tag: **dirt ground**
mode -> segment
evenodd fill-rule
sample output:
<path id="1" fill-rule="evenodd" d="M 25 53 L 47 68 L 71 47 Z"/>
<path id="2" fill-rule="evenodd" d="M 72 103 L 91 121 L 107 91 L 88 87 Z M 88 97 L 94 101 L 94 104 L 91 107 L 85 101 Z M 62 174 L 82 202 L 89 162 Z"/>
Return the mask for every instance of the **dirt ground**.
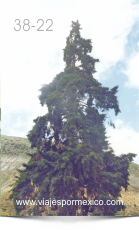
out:
<path id="1" fill-rule="evenodd" d="M 8 199 L 9 195 L 10 195 L 10 191 L 14 182 L 15 182 L 15 176 L 19 175 L 17 169 L 23 169 L 22 163 L 26 163 L 29 161 L 29 157 L 26 155 L 21 155 L 23 156 L 17 155 L 16 156 L 10 155 L 1 155 L 1 212 L 0 214 L 3 215 L 15 215 L 15 212 L 12 201 Z"/>

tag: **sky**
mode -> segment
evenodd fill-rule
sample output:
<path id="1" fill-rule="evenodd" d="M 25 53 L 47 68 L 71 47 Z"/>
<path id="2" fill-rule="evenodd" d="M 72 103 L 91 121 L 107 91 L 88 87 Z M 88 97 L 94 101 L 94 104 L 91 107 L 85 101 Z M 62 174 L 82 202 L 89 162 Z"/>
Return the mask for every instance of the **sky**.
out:
<path id="1" fill-rule="evenodd" d="M 1 14 L 1 102 L 2 112 L 1 131 L 2 135 L 24 137 L 26 136 L 33 126 L 33 119 L 47 113 L 47 107 L 42 107 L 38 99 L 39 91 L 42 85 L 50 83 L 57 74 L 63 71 L 65 64 L 63 60 L 63 50 L 66 44 L 66 39 L 71 29 L 71 22 L 78 20 L 81 25 L 81 37 L 92 40 L 93 50 L 91 54 L 94 58 L 98 58 L 100 62 L 96 64 L 96 72 L 94 76 L 103 85 L 111 88 L 118 85 L 119 89 L 117 95 L 121 112 L 116 117 L 113 111 L 108 112 L 111 119 L 115 124 L 115 130 L 106 123 L 107 136 L 111 146 L 114 150 L 116 155 L 125 154 L 130 152 L 138 154 L 134 161 L 139 165 L 139 63 L 139 0 L 88 0 L 84 1 L 74 0 L 67 1 L 63 0 L 29 0 L 3 0 Z M 30 27 L 29 31 L 23 31 L 23 23 L 24 19 L 28 19 Z M 52 22 L 51 31 L 46 31 Z M 20 31 L 14 31 L 19 29 L 19 19 L 21 27 Z M 29 29 L 26 25 L 24 29 Z M 39 28 L 44 31 L 38 31 Z"/>

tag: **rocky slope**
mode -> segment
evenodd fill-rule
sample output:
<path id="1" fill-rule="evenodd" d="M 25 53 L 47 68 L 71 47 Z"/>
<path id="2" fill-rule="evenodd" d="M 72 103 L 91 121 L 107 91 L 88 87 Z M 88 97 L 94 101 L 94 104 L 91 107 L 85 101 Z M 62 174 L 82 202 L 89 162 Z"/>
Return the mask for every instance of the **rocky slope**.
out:
<path id="1" fill-rule="evenodd" d="M 27 138 L 14 137 L 6 136 L 1 136 L 1 209 L 0 214 L 3 215 L 15 215 L 15 212 L 12 201 L 11 202 L 8 198 L 10 193 L 11 187 L 11 186 L 15 180 L 15 176 L 18 175 L 17 169 L 21 169 L 23 168 L 22 164 L 28 162 L 29 158 L 30 157 L 25 154 L 28 153 L 34 153 L 32 152 L 36 151 L 31 149 L 30 144 Z M 139 215 L 139 165 L 132 163 L 131 162 L 129 170 L 130 175 L 129 180 L 130 178 L 130 184 L 127 191 L 125 193 L 124 189 L 121 193 L 121 197 L 118 198 L 123 201 L 126 205 L 126 207 L 125 211 L 124 211 L 117 213 L 117 215 L 128 216 Z"/>

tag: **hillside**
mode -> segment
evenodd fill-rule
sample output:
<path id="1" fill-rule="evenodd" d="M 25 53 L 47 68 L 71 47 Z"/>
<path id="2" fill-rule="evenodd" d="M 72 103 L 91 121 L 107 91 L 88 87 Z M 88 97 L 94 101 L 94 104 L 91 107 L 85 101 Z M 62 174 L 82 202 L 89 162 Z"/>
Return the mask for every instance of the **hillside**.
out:
<path id="1" fill-rule="evenodd" d="M 0 214 L 3 215 L 15 215 L 15 211 L 12 202 L 7 199 L 10 193 L 11 187 L 10 185 L 15 181 L 15 176 L 18 175 L 17 169 L 23 169 L 22 164 L 28 162 L 29 158 L 30 157 L 25 154 L 30 153 L 32 153 L 36 151 L 35 149 L 31 149 L 30 144 L 27 138 L 4 136 L 2 134 L 1 139 L 1 210 Z M 121 212 L 117 213 L 117 215 L 128 216 L 139 215 L 139 165 L 136 164 L 131 162 L 129 170 L 130 175 L 129 180 L 130 178 L 130 184 L 127 191 L 125 193 L 124 189 L 121 193 L 121 197 L 118 198 L 123 201 L 126 205 L 126 210 Z"/>
<path id="2" fill-rule="evenodd" d="M 27 138 L 15 137 L 1 135 L 1 143 L 2 151 L 2 155 L 8 155 L 8 154 L 16 156 L 19 155 L 26 155 L 26 153 L 32 153 L 36 150 L 31 149 L 30 147 L 30 143 L 28 139 Z"/>

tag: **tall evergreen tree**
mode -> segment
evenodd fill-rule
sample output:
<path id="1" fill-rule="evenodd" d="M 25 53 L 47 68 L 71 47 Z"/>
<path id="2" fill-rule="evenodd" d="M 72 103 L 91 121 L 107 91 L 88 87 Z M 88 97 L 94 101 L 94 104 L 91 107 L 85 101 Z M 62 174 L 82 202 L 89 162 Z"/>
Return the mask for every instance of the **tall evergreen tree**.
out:
<path id="1" fill-rule="evenodd" d="M 32 148 L 37 147 L 36 153 L 31 155 L 30 161 L 24 165 L 25 169 L 20 171 L 20 175 L 17 180 L 14 187 L 10 198 L 14 200 L 15 208 L 18 214 L 21 214 L 25 208 L 25 205 L 16 206 L 16 200 L 21 199 L 38 199 L 75 200 L 87 200 L 91 199 L 98 200 L 116 200 L 120 193 L 122 186 L 127 190 L 128 182 L 128 170 L 129 164 L 136 155 L 131 153 L 125 155 L 115 156 L 113 150 L 109 146 L 106 136 L 106 131 L 104 123 L 109 110 L 113 108 L 116 116 L 120 111 L 116 94 L 118 90 L 118 85 L 111 89 L 102 86 L 93 76 L 95 72 L 95 63 L 100 61 L 88 55 L 92 52 L 92 44 L 91 40 L 82 38 L 80 32 L 81 28 L 79 22 L 72 22 L 72 28 L 66 42 L 66 46 L 64 50 L 64 56 L 65 66 L 64 71 L 57 75 L 51 83 L 43 86 L 40 90 L 41 92 L 39 99 L 42 106 L 46 105 L 48 109 L 48 114 L 38 117 L 34 121 L 34 127 L 28 134 L 28 139 L 30 140 Z M 97 210 L 97 215 L 114 215 L 117 211 L 122 209 L 123 205 L 93 205 L 89 206 L 84 204 L 80 207 L 81 211 L 81 215 L 87 215 L 90 211 L 94 216 Z M 49 212 L 53 215 L 76 215 L 80 205 L 67 205 L 63 206 L 54 205 Z M 46 206 L 35 206 L 33 210 L 33 215 L 43 215 L 46 211 Z M 110 121 L 110 125 L 114 125 Z"/>

